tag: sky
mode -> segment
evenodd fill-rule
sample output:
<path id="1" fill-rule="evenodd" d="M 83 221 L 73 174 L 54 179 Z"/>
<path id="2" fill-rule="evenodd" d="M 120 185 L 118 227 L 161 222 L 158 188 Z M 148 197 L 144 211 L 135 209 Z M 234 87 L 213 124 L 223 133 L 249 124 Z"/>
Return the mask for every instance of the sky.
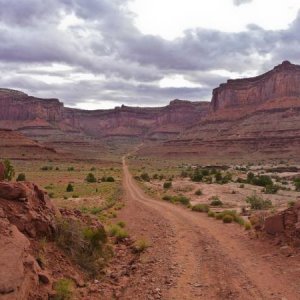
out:
<path id="1" fill-rule="evenodd" d="M 123 104 L 133 106 L 164 106 L 173 99 L 186 99 L 194 101 L 211 101 L 212 90 L 228 79 L 255 76 L 271 69 L 285 60 L 300 65 L 300 0 L 100 0 L 0 0 L 0 87 L 16 89 L 37 97 L 50 98 L 59 98 L 66 106 L 87 109 L 111 108 Z"/>

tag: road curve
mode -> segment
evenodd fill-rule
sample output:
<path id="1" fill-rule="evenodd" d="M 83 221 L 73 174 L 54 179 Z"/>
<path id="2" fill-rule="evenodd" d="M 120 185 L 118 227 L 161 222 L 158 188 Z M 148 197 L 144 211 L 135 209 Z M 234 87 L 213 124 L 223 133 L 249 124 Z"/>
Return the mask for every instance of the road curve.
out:
<path id="1" fill-rule="evenodd" d="M 137 209 L 144 210 L 148 214 L 152 214 L 169 224 L 173 232 L 173 237 L 166 237 L 174 245 L 171 260 L 182 269 L 174 285 L 163 294 L 163 299 L 276 299 L 295 300 L 300 299 L 300 278 L 299 274 L 300 260 L 298 256 L 290 259 L 276 252 L 277 248 L 259 240 L 250 238 L 248 234 L 236 224 L 226 224 L 209 218 L 204 214 L 196 213 L 177 205 L 153 199 L 144 193 L 132 177 L 129 171 L 124 156 L 123 161 L 123 182 L 128 208 L 126 214 L 135 219 L 135 226 L 138 226 L 139 218 L 145 227 L 152 225 L 136 213 Z"/>

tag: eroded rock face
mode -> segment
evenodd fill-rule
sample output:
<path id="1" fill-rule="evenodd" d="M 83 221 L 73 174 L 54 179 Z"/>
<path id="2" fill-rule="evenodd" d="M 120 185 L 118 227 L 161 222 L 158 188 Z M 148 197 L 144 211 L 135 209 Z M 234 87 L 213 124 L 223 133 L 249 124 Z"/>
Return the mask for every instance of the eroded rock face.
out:
<path id="1" fill-rule="evenodd" d="M 292 207 L 281 212 L 273 216 L 268 217 L 265 222 L 263 229 L 266 233 L 276 236 L 280 236 L 282 239 L 282 241 L 296 247 L 300 247 L 300 202 Z"/>
<path id="2" fill-rule="evenodd" d="M 36 261 L 31 254 L 29 238 L 36 238 L 46 237 L 50 239 L 53 237 L 55 226 L 54 218 L 55 216 L 55 211 L 47 195 L 42 192 L 35 184 L 29 183 L 16 183 L 0 182 L 0 298 L 4 300 L 25 299 L 37 299 L 36 294 L 41 295 L 40 290 L 42 284 L 43 287 L 49 283 L 41 282 L 40 277 L 43 273 Z"/>
<path id="3" fill-rule="evenodd" d="M 287 61 L 285 61 L 280 65 L 276 66 L 273 70 L 257 77 L 233 80 L 228 80 L 226 84 L 222 84 L 217 88 L 213 90 L 212 107 L 213 111 L 225 108 L 233 107 L 236 108 L 242 106 L 246 106 L 264 103 L 268 100 L 272 100 L 285 97 L 300 97 L 300 66 L 294 65 Z"/>

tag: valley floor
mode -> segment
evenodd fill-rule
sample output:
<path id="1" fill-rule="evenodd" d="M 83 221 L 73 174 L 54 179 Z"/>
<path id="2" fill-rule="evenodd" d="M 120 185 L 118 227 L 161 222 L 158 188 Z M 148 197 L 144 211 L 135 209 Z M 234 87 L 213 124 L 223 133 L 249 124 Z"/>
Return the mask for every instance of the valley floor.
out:
<path id="1" fill-rule="evenodd" d="M 269 241 L 258 239 L 235 224 L 224 224 L 206 216 L 167 202 L 154 200 L 143 192 L 131 176 L 124 157 L 123 162 L 124 177 L 125 205 L 119 216 L 128 224 L 128 228 L 133 235 L 146 237 L 151 241 L 151 246 L 143 256 L 141 260 L 142 268 L 139 268 L 124 292 L 122 299 L 282 299 L 295 300 L 300 298 L 300 254 L 288 257 L 279 251 L 280 249 Z"/>

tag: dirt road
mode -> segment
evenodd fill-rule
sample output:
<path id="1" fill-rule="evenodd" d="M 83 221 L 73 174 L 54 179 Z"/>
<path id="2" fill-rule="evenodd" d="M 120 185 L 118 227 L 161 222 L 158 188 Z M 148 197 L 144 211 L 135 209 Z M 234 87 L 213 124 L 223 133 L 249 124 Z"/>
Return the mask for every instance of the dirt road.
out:
<path id="1" fill-rule="evenodd" d="M 137 236 L 148 236 L 152 245 L 144 259 L 144 273 L 138 273 L 136 278 L 132 278 L 131 283 L 124 295 L 124 299 L 282 299 L 295 300 L 300 298 L 300 257 L 296 255 L 291 257 L 287 257 L 280 253 L 279 248 L 265 241 L 249 237 L 249 233 L 246 232 L 236 224 L 224 224 L 220 221 L 208 218 L 205 214 L 196 213 L 179 206 L 162 201 L 152 199 L 144 193 L 134 180 L 129 172 L 125 159 L 123 159 L 124 177 L 124 187 L 126 194 L 126 207 L 122 216 L 128 223 L 130 230 Z"/>

